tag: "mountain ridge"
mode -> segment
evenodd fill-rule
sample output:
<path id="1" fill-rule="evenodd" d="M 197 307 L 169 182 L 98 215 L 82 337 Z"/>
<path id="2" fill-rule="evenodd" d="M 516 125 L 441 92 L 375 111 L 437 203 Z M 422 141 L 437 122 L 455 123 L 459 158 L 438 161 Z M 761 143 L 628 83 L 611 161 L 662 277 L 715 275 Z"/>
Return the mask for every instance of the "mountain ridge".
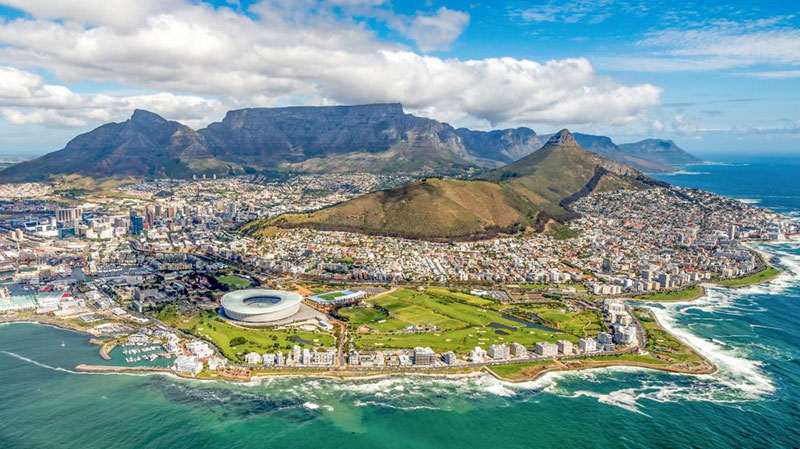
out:
<path id="1" fill-rule="evenodd" d="M 196 131 L 175 121 L 167 120 L 154 113 L 138 109 L 124 122 L 106 124 L 74 138 L 62 149 L 33 160 L 11 166 L 0 172 L 0 182 L 11 182 L 48 179 L 52 176 L 78 174 L 90 177 L 164 177 L 187 178 L 194 174 L 233 174 L 245 171 L 272 170 L 307 173 L 334 173 L 365 172 L 395 174 L 461 176 L 511 163 L 539 149 L 550 135 L 537 135 L 532 129 L 524 127 L 489 131 L 477 131 L 453 127 L 447 123 L 406 113 L 400 103 L 380 103 L 367 105 L 337 106 L 296 106 L 277 108 L 248 108 L 229 111 L 222 120 Z M 602 155 L 646 171 L 671 171 L 666 164 L 645 160 L 627 153 L 637 149 L 623 150 L 607 137 L 576 134 L 578 141 Z M 668 159 L 668 153 L 683 151 L 672 143 L 672 147 L 660 150 L 651 144 L 642 147 L 659 160 Z"/>

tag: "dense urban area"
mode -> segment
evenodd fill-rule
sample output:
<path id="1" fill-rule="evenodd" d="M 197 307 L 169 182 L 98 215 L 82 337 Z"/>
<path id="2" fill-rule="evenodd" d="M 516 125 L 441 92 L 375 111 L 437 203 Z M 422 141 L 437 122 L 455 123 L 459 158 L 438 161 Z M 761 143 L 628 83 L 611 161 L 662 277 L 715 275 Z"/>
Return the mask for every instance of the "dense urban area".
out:
<path id="1" fill-rule="evenodd" d="M 263 176 L 142 181 L 99 193 L 35 183 L 0 185 L 0 312 L 4 320 L 35 320 L 91 333 L 108 365 L 85 366 L 85 370 L 169 370 L 180 375 L 240 379 L 274 372 L 449 371 L 491 367 L 493 374 L 513 380 L 551 369 L 571 369 L 613 362 L 637 363 L 685 372 L 707 372 L 710 363 L 660 328 L 651 313 L 635 306 L 636 301 L 689 299 L 701 295 L 704 284 L 738 285 L 768 279 L 778 273 L 747 241 L 780 239 L 798 234 L 798 225 L 772 212 L 714 194 L 675 187 L 591 194 L 572 205 L 581 216 L 555 232 L 540 234 L 529 233 L 486 240 L 443 243 L 306 229 L 269 229 L 252 235 L 242 232 L 242 225 L 254 219 L 317 210 L 368 192 L 408 182 L 408 177 L 365 174 L 302 176 L 273 181 Z M 300 295 L 289 316 L 257 322 L 235 319 L 221 305 L 223 296 L 236 290 L 288 291 Z"/>

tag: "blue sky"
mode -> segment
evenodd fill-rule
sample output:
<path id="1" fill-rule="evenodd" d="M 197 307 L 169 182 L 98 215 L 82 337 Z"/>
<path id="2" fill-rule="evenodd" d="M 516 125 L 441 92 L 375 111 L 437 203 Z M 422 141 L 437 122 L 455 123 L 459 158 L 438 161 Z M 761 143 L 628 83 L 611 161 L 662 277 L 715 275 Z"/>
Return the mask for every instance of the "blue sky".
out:
<path id="1" fill-rule="evenodd" d="M 545 134 L 566 126 L 575 131 L 608 135 L 619 143 L 654 137 L 668 138 L 699 155 L 800 153 L 800 6 L 795 2 L 732 2 L 717 6 L 702 2 L 563 1 L 559 2 L 499 1 L 494 2 L 345 0 L 185 1 L 181 0 L 0 0 L 0 155 L 36 155 L 61 148 L 72 137 L 108 121 L 126 120 L 134 108 L 144 108 L 197 128 L 222 118 L 227 109 L 298 104 L 335 104 L 399 101 L 411 112 L 462 126 L 482 129 L 525 126 Z"/>

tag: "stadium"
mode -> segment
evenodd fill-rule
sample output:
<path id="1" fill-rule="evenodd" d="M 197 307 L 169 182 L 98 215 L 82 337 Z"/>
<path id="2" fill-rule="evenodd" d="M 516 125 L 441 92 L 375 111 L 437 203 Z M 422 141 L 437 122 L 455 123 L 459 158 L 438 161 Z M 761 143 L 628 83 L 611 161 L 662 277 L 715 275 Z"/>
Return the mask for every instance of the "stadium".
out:
<path id="1" fill-rule="evenodd" d="M 258 289 L 245 289 L 227 293 L 220 299 L 224 315 L 229 318 L 234 320 L 251 323 L 267 323 L 286 319 L 298 313 L 303 298 L 297 293 L 276 290 Z"/>

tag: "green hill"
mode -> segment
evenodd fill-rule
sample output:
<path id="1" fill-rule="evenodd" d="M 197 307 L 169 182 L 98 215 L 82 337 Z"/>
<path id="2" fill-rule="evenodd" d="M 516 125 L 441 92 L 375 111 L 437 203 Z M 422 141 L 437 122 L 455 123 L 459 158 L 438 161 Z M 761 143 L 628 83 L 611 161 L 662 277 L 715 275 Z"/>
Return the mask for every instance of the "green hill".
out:
<path id="1" fill-rule="evenodd" d="M 308 214 L 286 215 L 269 220 L 259 220 L 242 227 L 243 232 L 255 234 L 268 227 L 304 227 L 322 230 L 337 230 L 379 235 L 438 240 L 478 239 L 530 230 L 540 232 L 577 216 L 569 207 L 570 203 L 591 192 L 621 189 L 640 189 L 656 183 L 634 169 L 581 149 L 568 130 L 562 130 L 551 138 L 542 149 L 518 161 L 473 180 L 423 179 L 401 187 L 375 192 Z"/>

